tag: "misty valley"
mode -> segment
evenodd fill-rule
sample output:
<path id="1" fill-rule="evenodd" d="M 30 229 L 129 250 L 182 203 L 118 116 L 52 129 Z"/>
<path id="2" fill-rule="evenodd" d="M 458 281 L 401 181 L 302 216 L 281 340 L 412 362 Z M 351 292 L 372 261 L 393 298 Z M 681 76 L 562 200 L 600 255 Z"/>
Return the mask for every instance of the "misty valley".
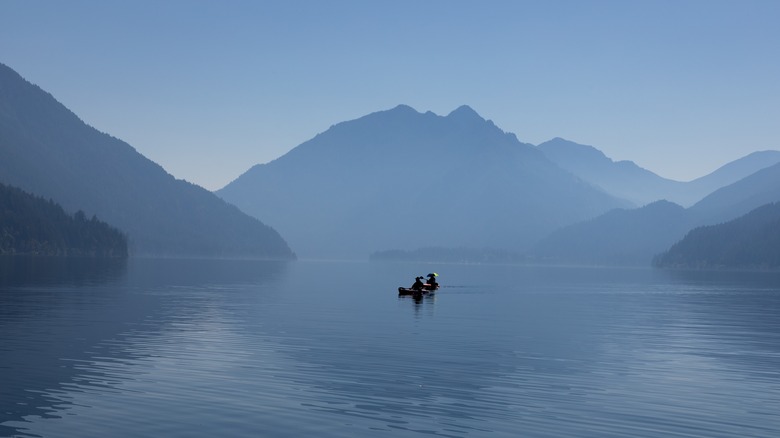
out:
<path id="1" fill-rule="evenodd" d="M 443 116 L 402 105 L 336 124 L 269 163 L 255 164 L 216 192 L 176 178 L 123 141 L 93 128 L 48 93 L 0 63 L 0 436 L 48 437 L 67 436 L 369 436 L 373 435 L 651 437 L 657 436 L 758 437 L 780 436 L 780 320 L 780 151 L 758 150 L 691 182 L 668 180 L 629 161 L 615 161 L 594 147 L 559 138 L 536 145 L 524 142 L 464 105 Z M 399 296 L 394 292 L 433 271 L 442 287 L 426 295 Z"/>

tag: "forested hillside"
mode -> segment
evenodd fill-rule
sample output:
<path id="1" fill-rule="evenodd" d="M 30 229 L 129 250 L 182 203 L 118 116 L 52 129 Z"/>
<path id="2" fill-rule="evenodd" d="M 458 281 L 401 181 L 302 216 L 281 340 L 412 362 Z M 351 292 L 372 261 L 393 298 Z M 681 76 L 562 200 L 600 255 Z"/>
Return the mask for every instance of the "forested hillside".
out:
<path id="1" fill-rule="evenodd" d="M 125 236 L 118 230 L 99 220 L 94 216 L 89 220 L 81 210 L 72 216 L 67 214 L 62 207 L 52 201 L 29 194 L 17 188 L 0 184 L 0 254 L 66 255 L 85 256 L 100 256 L 123 257 L 127 256 L 127 241 Z"/>
<path id="2" fill-rule="evenodd" d="M 678 205 L 667 201 L 658 201 L 637 209 L 615 209 L 597 218 L 559 229 L 540 241 L 532 250 L 532 255 L 539 261 L 549 263 L 568 263 L 594 265 L 634 265 L 647 266 L 654 255 L 667 249 L 691 228 L 685 217 L 685 209 Z"/>
<path id="3" fill-rule="evenodd" d="M 743 216 L 722 224 L 699 227 L 689 232 L 682 240 L 675 244 L 667 251 L 654 259 L 654 265 L 661 267 L 696 268 L 759 269 L 780 269 L 780 203 L 772 203 L 760 207 Z"/>
<path id="4" fill-rule="evenodd" d="M 519 253 L 504 250 L 485 248 L 480 249 L 460 247 L 460 248 L 428 247 L 412 250 L 391 250 L 379 251 L 372 253 L 369 257 L 369 261 L 376 262 L 427 262 L 450 263 L 518 263 L 526 261 L 526 257 Z"/>
<path id="5" fill-rule="evenodd" d="M 28 82 L 7 66 L 0 64 L 0 181 L 57 202 L 68 212 L 85 211 L 87 216 L 95 214 L 127 233 L 130 255 L 237 257 L 294 259 L 295 255 L 279 234 L 256 218 L 250 217 L 203 188 L 185 181 L 176 179 L 157 164 L 140 154 L 128 144 L 88 125 L 48 93 Z"/>

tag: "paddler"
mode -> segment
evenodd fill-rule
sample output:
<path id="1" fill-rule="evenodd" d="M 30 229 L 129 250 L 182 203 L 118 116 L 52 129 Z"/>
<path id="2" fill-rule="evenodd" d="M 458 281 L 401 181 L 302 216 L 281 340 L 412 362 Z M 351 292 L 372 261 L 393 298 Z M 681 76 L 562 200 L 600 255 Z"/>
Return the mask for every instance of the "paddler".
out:
<path id="1" fill-rule="evenodd" d="M 438 288 L 438 284 L 435 277 L 439 275 L 436 273 L 429 273 L 428 276 L 427 284 L 425 284 L 425 287 L 430 290 L 434 290 Z"/>
<path id="2" fill-rule="evenodd" d="M 422 290 L 425 286 L 425 285 L 421 280 L 425 277 L 419 276 L 415 278 L 415 282 L 410 289 L 415 290 Z"/>

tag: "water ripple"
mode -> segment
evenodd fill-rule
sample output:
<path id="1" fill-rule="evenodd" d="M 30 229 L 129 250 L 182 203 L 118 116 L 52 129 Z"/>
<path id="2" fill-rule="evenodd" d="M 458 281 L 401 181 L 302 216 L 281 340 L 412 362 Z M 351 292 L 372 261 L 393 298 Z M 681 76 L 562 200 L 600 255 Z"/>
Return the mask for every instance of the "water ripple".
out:
<path id="1" fill-rule="evenodd" d="M 52 437 L 144 436 L 305 436 L 334 437 L 388 433 L 405 436 L 478 437 L 780 437 L 780 320 L 780 291 L 769 281 L 723 279 L 718 281 L 660 276 L 648 272 L 559 270 L 506 267 L 458 267 L 451 280 L 457 287 L 417 301 L 394 296 L 392 287 L 342 288 L 347 283 L 390 284 L 405 274 L 402 264 L 393 270 L 365 265 L 300 263 L 282 270 L 275 264 L 265 275 L 256 265 L 218 266 L 212 275 L 201 261 L 190 266 L 177 260 L 178 275 L 155 265 L 128 267 L 127 277 L 101 284 L 51 286 L 17 284 L 4 288 L 0 319 L 1 377 L 0 435 Z M 507 279 L 506 285 L 475 286 L 480 278 Z M 433 269 L 443 274 L 453 267 L 440 266 Z"/>

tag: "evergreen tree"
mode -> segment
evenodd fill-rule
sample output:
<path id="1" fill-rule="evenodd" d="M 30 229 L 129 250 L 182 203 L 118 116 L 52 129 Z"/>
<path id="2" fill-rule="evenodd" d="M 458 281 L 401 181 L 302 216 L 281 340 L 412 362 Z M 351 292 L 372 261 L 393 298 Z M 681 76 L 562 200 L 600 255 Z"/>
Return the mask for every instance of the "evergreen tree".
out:
<path id="1" fill-rule="evenodd" d="M 0 254 L 21 254 L 70 256 L 94 256 L 127 257 L 127 239 L 123 233 L 100 220 L 95 216 L 88 220 L 84 211 L 79 211 L 72 216 L 68 215 L 63 208 L 50 199 L 46 200 L 23 191 L 0 183 Z"/>

